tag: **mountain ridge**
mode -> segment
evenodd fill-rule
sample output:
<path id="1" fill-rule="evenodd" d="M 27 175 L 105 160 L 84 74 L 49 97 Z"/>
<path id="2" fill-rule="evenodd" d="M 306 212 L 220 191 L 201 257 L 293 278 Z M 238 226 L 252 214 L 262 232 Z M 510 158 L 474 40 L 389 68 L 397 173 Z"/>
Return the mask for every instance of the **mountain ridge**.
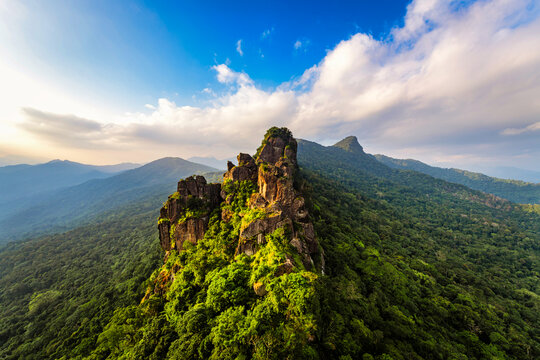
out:
<path id="1" fill-rule="evenodd" d="M 32 198 L 23 204 L 21 208 L 0 220 L 0 240 L 10 240 L 19 239 L 36 232 L 37 227 L 43 232 L 50 232 L 55 228 L 59 231 L 65 231 L 73 227 L 75 223 L 79 224 L 89 216 L 133 200 L 143 198 L 151 193 L 165 195 L 178 179 L 192 174 L 215 173 L 216 169 L 207 166 L 194 163 L 180 158 L 167 157 L 156 160 L 137 168 L 125 171 L 103 179 L 92 179 L 78 185 L 57 189 L 43 195 L 38 199 Z M 24 224 L 18 221 L 21 217 L 26 219 Z"/>
<path id="2" fill-rule="evenodd" d="M 175 194 L 169 187 L 163 195 L 148 192 L 143 201 L 124 203 L 103 215 L 98 222 L 68 232 L 0 247 L 0 285 L 7 291 L 0 293 L 0 358 L 51 358 L 108 359 L 116 358 L 205 359 L 259 358 L 264 359 L 404 359 L 534 359 L 540 355 L 540 343 L 535 336 L 540 322 L 537 296 L 540 216 L 508 201 L 418 172 L 393 170 L 367 154 L 352 153 L 338 147 L 327 147 L 308 141 L 297 140 L 297 171 L 291 187 L 288 178 L 292 145 L 286 158 L 275 163 L 275 153 L 283 155 L 285 148 L 265 139 L 254 157 L 241 153 L 237 165 L 229 164 L 223 185 L 211 185 L 196 176 L 179 181 Z M 293 221 L 292 231 L 272 231 L 275 219 L 302 218 L 305 211 L 295 212 L 272 197 L 278 195 L 304 205 L 325 263 L 310 255 L 316 266 L 310 271 L 302 261 L 307 237 L 291 242 L 307 230 Z M 285 131 L 273 129 L 270 133 L 277 137 Z"/>
<path id="3" fill-rule="evenodd" d="M 419 172 L 444 180 L 464 185 L 475 190 L 479 190 L 502 197 L 517 203 L 530 204 L 540 204 L 540 184 L 530 183 L 519 180 L 510 180 L 491 177 L 481 173 L 477 173 L 454 168 L 442 168 L 431 166 L 420 161 L 411 159 L 396 159 L 378 154 L 374 157 L 382 163 L 396 169 L 403 170 L 411 170 Z"/>

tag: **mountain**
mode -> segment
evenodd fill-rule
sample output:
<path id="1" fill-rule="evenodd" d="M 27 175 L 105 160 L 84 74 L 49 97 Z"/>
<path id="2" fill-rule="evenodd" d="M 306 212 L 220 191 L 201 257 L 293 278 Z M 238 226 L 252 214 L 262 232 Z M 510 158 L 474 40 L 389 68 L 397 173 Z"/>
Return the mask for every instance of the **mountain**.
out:
<path id="1" fill-rule="evenodd" d="M 216 169 L 225 170 L 227 161 L 231 161 L 235 159 L 231 159 L 233 158 L 220 160 L 214 157 L 202 157 L 198 156 L 194 157 L 188 158 L 189 161 L 191 161 L 209 166 L 216 168 Z"/>
<path id="2" fill-rule="evenodd" d="M 170 157 L 157 160 L 135 169 L 125 171 L 117 175 L 102 179 L 94 179 L 75 186 L 61 188 L 31 199 L 20 206 L 12 208 L 10 214 L 0 220 L 0 243 L 55 231 L 65 231 L 88 221 L 94 216 L 102 212 L 127 203 L 141 200 L 147 197 L 162 196 L 170 191 L 179 178 L 195 174 L 214 172 L 216 169 L 177 158 Z M 18 221 L 25 218 L 24 222 Z"/>
<path id="3" fill-rule="evenodd" d="M 92 179 L 104 178 L 110 176 L 112 171 L 104 171 L 103 168 L 67 161 L 54 160 L 44 164 L 34 165 L 13 165 L 0 167 L 0 203 L 3 203 L 34 195 L 41 192 L 53 190 L 68 186 L 76 185 Z"/>
<path id="4" fill-rule="evenodd" d="M 0 249 L 0 324 L 0 358 L 159 359 L 537 359 L 540 355 L 540 306 L 538 285 L 540 229 L 540 216 L 504 199 L 416 172 L 391 169 L 349 142 L 328 147 L 304 140 L 295 141 L 287 129 L 270 128 L 254 156 L 239 154 L 238 165 L 229 165 L 222 184 L 213 184 L 200 176 L 182 179 L 171 196 L 150 196 L 141 201 L 128 202 L 99 215 L 93 222 L 68 232 L 9 244 Z"/>
<path id="5" fill-rule="evenodd" d="M 141 166 L 141 164 L 126 162 L 124 163 L 117 164 L 111 165 L 93 165 L 93 167 L 100 171 L 108 173 L 116 173 L 137 168 Z"/>
<path id="6" fill-rule="evenodd" d="M 488 175 L 491 176 L 504 179 L 516 179 L 521 180 L 527 182 L 536 183 L 540 183 L 540 171 L 536 171 L 524 169 L 513 167 L 492 167 L 490 168 L 486 168 L 483 172 Z"/>
<path id="7" fill-rule="evenodd" d="M 407 159 L 407 160 L 394 159 L 383 155 L 375 155 L 376 159 L 388 166 L 396 169 L 417 171 L 441 179 L 451 182 L 461 184 L 473 189 L 493 194 L 517 203 L 530 204 L 540 204 L 540 183 L 529 183 L 517 180 L 509 180 L 490 177 L 483 174 L 452 168 L 448 169 L 435 167 L 426 164 L 416 160 Z"/>
<path id="8" fill-rule="evenodd" d="M 99 166 L 87 165 L 69 161 L 54 160 L 47 163 L 36 165 L 27 165 L 25 164 L 0 167 L 0 221 L 10 215 L 33 204 L 35 200 L 48 195 L 53 192 L 66 187 L 78 185 L 92 179 L 101 179 L 109 177 L 138 166 L 137 164 L 125 163 L 114 165 Z"/>
<path id="9" fill-rule="evenodd" d="M 353 136 L 348 136 L 350 137 L 347 137 L 335 144 L 333 146 L 344 150 L 348 152 L 359 154 L 365 154 L 364 151 L 362 147 L 359 143 L 357 137 Z"/>

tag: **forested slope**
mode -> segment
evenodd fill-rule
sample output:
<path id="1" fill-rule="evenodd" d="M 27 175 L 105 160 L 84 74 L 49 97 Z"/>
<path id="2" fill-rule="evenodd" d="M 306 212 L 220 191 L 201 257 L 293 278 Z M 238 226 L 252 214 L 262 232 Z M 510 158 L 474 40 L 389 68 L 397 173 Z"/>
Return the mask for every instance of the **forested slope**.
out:
<path id="1" fill-rule="evenodd" d="M 90 352 L 93 348 L 98 334 L 110 319 L 115 308 L 138 303 L 144 294 L 145 287 L 144 282 L 162 258 L 155 229 L 155 221 L 161 201 L 156 197 L 102 215 L 101 221 L 68 232 L 22 242 L 11 243 L 0 249 L 0 339 L 0 359 L 43 359 L 72 358 Z"/>
<path id="2" fill-rule="evenodd" d="M 105 179 L 94 179 L 75 186 L 71 186 L 33 196 L 12 209 L 9 215 L 0 218 L 0 244 L 29 237 L 69 230 L 81 225 L 89 224 L 93 218 L 101 213 L 123 205 L 139 201 L 149 196 L 165 196 L 179 179 L 194 174 L 210 173 L 217 170 L 207 166 L 194 163 L 178 158 L 163 158 L 139 167 Z"/>
<path id="3" fill-rule="evenodd" d="M 448 169 L 430 166 L 419 161 L 410 159 L 404 160 L 391 158 L 383 155 L 374 155 L 378 160 L 388 166 L 396 169 L 417 171 L 447 181 L 464 185 L 470 188 L 493 194 L 517 203 L 528 204 L 540 204 L 540 184 L 521 181 L 517 180 L 501 179 L 492 177 L 479 173 L 452 168 Z"/>
<path id="4" fill-rule="evenodd" d="M 498 358 L 531 359 L 538 356 L 539 269 L 540 222 L 538 216 L 522 211 L 520 207 L 488 195 L 413 172 L 390 172 L 371 165 L 370 156 L 302 141 L 299 145 L 299 161 L 312 188 L 311 195 L 318 220 L 315 225 L 326 255 L 328 276 L 323 278 L 327 308 L 324 324 L 337 323 L 323 330 L 331 341 L 328 345 L 340 354 L 385 353 L 396 359 L 427 358 Z"/>
<path id="5" fill-rule="evenodd" d="M 415 172 L 390 169 L 365 153 L 353 138 L 328 148 L 308 141 L 298 141 L 298 170 L 290 174 L 292 142 L 270 161 L 257 161 L 272 138 L 288 134 L 285 129 L 271 129 L 254 158 L 257 163 L 257 182 L 248 156 L 236 166 L 230 164 L 219 200 L 213 187 L 200 179 L 188 180 L 168 199 L 160 215 L 160 241 L 155 228 L 161 199 L 153 199 L 101 216 L 103 222 L 66 233 L 10 246 L 0 253 L 0 286 L 6 290 L 0 297 L 2 313 L 1 358 L 160 359 L 238 359 L 534 359 L 540 357 L 540 286 L 539 282 L 540 216 L 503 199 Z M 162 262 L 157 247 L 159 242 L 167 255 Z M 308 234 L 311 223 L 316 238 Z M 282 190 L 269 191 L 279 183 Z"/>

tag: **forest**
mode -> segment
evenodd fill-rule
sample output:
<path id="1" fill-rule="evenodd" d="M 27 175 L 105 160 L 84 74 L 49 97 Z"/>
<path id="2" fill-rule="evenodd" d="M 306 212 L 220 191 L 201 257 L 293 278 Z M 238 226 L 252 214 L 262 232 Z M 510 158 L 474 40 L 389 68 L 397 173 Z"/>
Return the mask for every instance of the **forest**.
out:
<path id="1" fill-rule="evenodd" d="M 540 216 L 533 206 L 526 207 L 417 172 L 390 169 L 354 146 L 325 146 L 298 140 L 298 170 L 294 176 L 294 189 L 303 195 L 324 260 L 305 267 L 285 228 L 280 228 L 266 235 L 264 245 L 252 256 L 236 253 L 238 235 L 248 222 L 267 216 L 249 207 L 251 197 L 258 191 L 257 183 L 224 181 L 223 190 L 228 200 L 211 212 L 208 227 L 203 239 L 182 249 L 171 249 L 166 256 L 160 248 L 157 231 L 158 209 L 165 199 L 150 198 L 108 212 L 93 223 L 68 232 L 7 245 L 0 250 L 0 357 L 8 359 L 381 359 L 532 359 L 540 357 L 540 286 L 539 282 Z M 284 273 L 281 266 L 289 259 L 295 267 Z M 229 213 L 230 221 L 222 221 L 222 213 Z M 263 142 L 277 133 L 270 131 Z"/>

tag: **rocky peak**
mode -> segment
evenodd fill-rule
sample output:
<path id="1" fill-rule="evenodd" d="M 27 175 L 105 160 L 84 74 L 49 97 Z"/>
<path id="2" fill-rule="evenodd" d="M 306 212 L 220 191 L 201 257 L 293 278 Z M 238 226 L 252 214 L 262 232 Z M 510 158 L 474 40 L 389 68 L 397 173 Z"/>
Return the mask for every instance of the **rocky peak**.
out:
<path id="1" fill-rule="evenodd" d="M 297 159 L 296 161 L 297 144 L 291 133 L 288 129 L 273 127 L 267 131 L 264 139 L 255 156 L 257 163 L 263 163 L 276 164 L 279 160 L 284 159 L 296 166 Z"/>
<path id="2" fill-rule="evenodd" d="M 224 175 L 224 180 L 237 181 L 243 181 L 248 180 L 255 181 L 257 176 L 257 166 L 253 158 L 249 154 L 241 153 L 237 156 L 238 166 L 234 166 L 234 164 L 229 161 L 228 164 L 228 171 Z"/>
<path id="3" fill-rule="evenodd" d="M 342 140 L 332 146 L 337 147 L 349 152 L 356 153 L 364 154 L 364 152 L 362 146 L 360 145 L 356 136 L 348 136 Z"/>
<path id="4" fill-rule="evenodd" d="M 186 202 L 191 198 L 197 198 L 201 199 L 206 200 L 213 206 L 218 205 L 220 201 L 219 194 L 219 184 L 207 184 L 206 180 L 204 176 L 196 175 L 179 181 L 177 187 L 177 191 L 181 199 Z"/>
<path id="5" fill-rule="evenodd" d="M 240 221 L 240 228 L 236 246 L 236 254 L 244 253 L 252 256 L 267 243 L 265 238 L 281 228 L 287 236 L 292 249 L 299 253 L 302 264 L 295 263 L 292 255 L 280 268 L 280 273 L 289 273 L 297 266 L 303 266 L 309 269 L 314 268 L 314 260 L 324 268 L 324 259 L 305 205 L 305 201 L 299 190 L 294 187 L 297 165 L 297 144 L 288 128 L 274 128 L 268 130 L 255 156 L 242 153 L 237 156 L 238 165 L 229 162 L 224 177 L 224 185 L 216 184 L 207 184 L 203 176 L 194 176 L 178 182 L 178 191 L 170 197 L 162 209 L 159 224 L 161 246 L 167 251 L 173 249 L 182 250 L 184 242 L 188 241 L 194 244 L 203 238 L 209 224 L 210 215 L 214 209 L 221 208 L 219 222 Z M 246 198 L 239 203 L 239 195 L 232 189 L 251 189 Z M 233 205 L 244 210 L 232 210 Z"/>

